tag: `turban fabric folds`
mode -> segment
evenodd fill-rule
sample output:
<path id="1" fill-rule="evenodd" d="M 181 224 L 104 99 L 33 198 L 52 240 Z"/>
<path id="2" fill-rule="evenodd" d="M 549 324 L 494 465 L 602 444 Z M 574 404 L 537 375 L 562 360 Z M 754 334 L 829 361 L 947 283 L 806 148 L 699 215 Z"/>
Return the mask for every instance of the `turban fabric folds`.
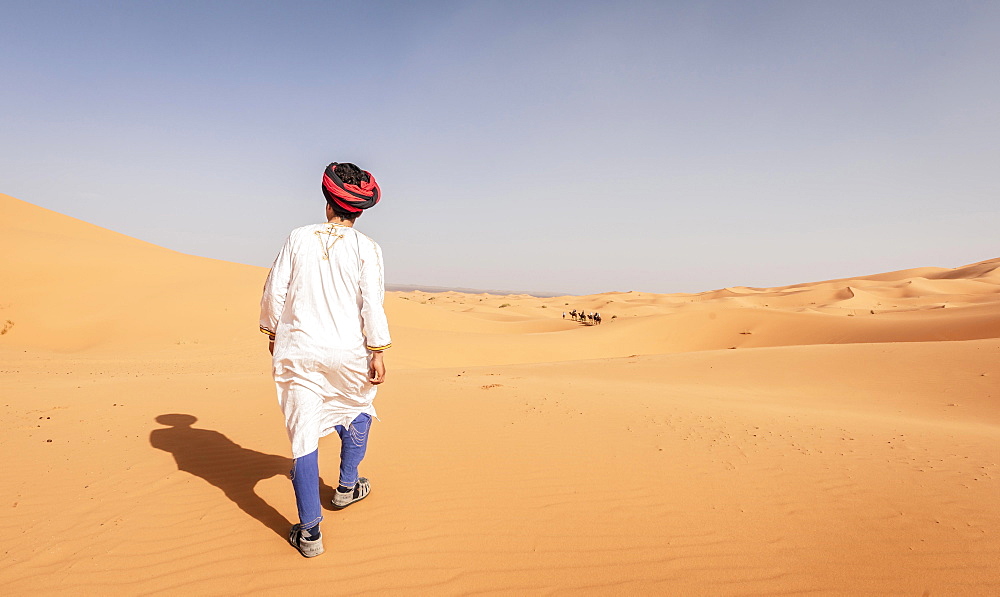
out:
<path id="1" fill-rule="evenodd" d="M 337 164 L 335 163 L 327 167 L 323 176 L 323 191 L 328 203 L 332 206 L 350 213 L 357 213 L 376 205 L 380 198 L 380 189 L 374 178 L 369 172 L 365 171 L 368 176 L 369 180 L 358 185 L 344 183 L 337 175 L 334 170 Z"/>

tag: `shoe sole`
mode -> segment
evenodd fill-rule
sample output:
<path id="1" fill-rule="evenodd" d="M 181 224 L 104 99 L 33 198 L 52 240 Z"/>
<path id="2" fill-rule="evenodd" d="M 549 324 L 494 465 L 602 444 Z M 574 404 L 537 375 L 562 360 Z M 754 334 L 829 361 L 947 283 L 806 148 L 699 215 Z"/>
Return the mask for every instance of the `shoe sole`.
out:
<path id="1" fill-rule="evenodd" d="M 325 553 L 325 549 L 322 549 L 316 552 L 309 553 L 304 551 L 293 544 L 293 547 L 295 547 L 303 557 L 308 558 L 316 557 Z"/>

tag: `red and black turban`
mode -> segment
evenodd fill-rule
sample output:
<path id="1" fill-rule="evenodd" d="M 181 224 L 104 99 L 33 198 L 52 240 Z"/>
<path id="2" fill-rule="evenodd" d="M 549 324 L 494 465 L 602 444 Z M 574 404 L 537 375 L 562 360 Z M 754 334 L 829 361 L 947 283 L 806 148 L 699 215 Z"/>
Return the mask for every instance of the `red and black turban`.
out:
<path id="1" fill-rule="evenodd" d="M 361 181 L 360 185 L 346 184 L 338 177 L 334 170 L 338 164 L 334 163 L 326 168 L 323 177 L 323 192 L 329 205 L 350 213 L 360 212 L 377 204 L 380 198 L 380 189 L 374 178 L 369 172 L 365 171 L 369 179 L 366 183 Z"/>

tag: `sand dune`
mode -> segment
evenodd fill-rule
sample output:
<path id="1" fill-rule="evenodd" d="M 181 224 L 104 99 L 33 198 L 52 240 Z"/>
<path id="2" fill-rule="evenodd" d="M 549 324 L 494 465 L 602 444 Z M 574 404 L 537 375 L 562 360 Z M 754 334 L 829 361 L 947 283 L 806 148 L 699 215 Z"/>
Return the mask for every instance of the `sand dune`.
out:
<path id="1" fill-rule="evenodd" d="M 4 256 L 3 300 L 0 304 L 0 319 L 13 322 L 5 346 L 68 352 L 84 350 L 168 349 L 173 345 L 194 343 L 225 344 L 234 340 L 256 339 L 245 323 L 258 314 L 252 302 L 230 300 L 233 295 L 248 296 L 260 291 L 267 270 L 185 255 L 105 230 L 0 194 L 0 215 L 4 226 L 0 241 L 0 251 Z"/>
<path id="2" fill-rule="evenodd" d="M 775 288 L 732 287 L 696 294 L 608 293 L 579 297 L 403 292 L 386 295 L 395 346 L 388 354 L 389 378 L 378 398 L 380 417 L 363 470 L 374 481 L 371 498 L 342 512 L 326 511 L 327 556 L 305 561 L 282 538 L 294 515 L 287 442 L 271 384 L 264 338 L 256 330 L 257 304 L 266 270 L 180 254 L 0 195 L 0 249 L 5 257 L 0 298 L 3 449 L 0 591 L 4 594 L 279 594 L 292 590 L 325 594 L 963 595 L 1000 594 L 1000 283 L 1000 258 L 955 268 L 927 267 Z M 321 467 L 328 480 L 336 474 L 336 440 L 322 443 Z M 585 325 L 561 316 L 573 308 L 603 313 L 602 326 Z"/>

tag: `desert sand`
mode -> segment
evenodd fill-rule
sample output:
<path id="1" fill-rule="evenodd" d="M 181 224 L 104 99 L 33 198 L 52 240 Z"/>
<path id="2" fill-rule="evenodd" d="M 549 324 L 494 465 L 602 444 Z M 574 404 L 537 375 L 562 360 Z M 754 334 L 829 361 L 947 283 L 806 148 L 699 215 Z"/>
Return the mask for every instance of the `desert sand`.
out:
<path id="1" fill-rule="evenodd" d="M 1000 258 L 955 268 L 928 267 L 776 288 L 733 287 L 697 294 L 609 293 L 577 297 L 408 292 L 386 295 L 394 346 L 385 356 L 389 373 L 376 402 L 380 416 L 361 472 L 372 480 L 372 495 L 342 512 L 327 511 L 323 529 L 327 554 L 304 560 L 283 538 L 295 516 L 288 446 L 271 379 L 265 339 L 257 330 L 259 292 L 268 270 L 180 254 L 0 194 L 0 359 L 0 459 L 0 595 L 210 594 L 411 595 L 997 595 L 1000 584 Z M 320 463 L 325 482 L 336 481 L 338 439 L 321 442 Z M 603 325 L 587 326 L 560 315 L 574 308 L 603 313 Z"/>

